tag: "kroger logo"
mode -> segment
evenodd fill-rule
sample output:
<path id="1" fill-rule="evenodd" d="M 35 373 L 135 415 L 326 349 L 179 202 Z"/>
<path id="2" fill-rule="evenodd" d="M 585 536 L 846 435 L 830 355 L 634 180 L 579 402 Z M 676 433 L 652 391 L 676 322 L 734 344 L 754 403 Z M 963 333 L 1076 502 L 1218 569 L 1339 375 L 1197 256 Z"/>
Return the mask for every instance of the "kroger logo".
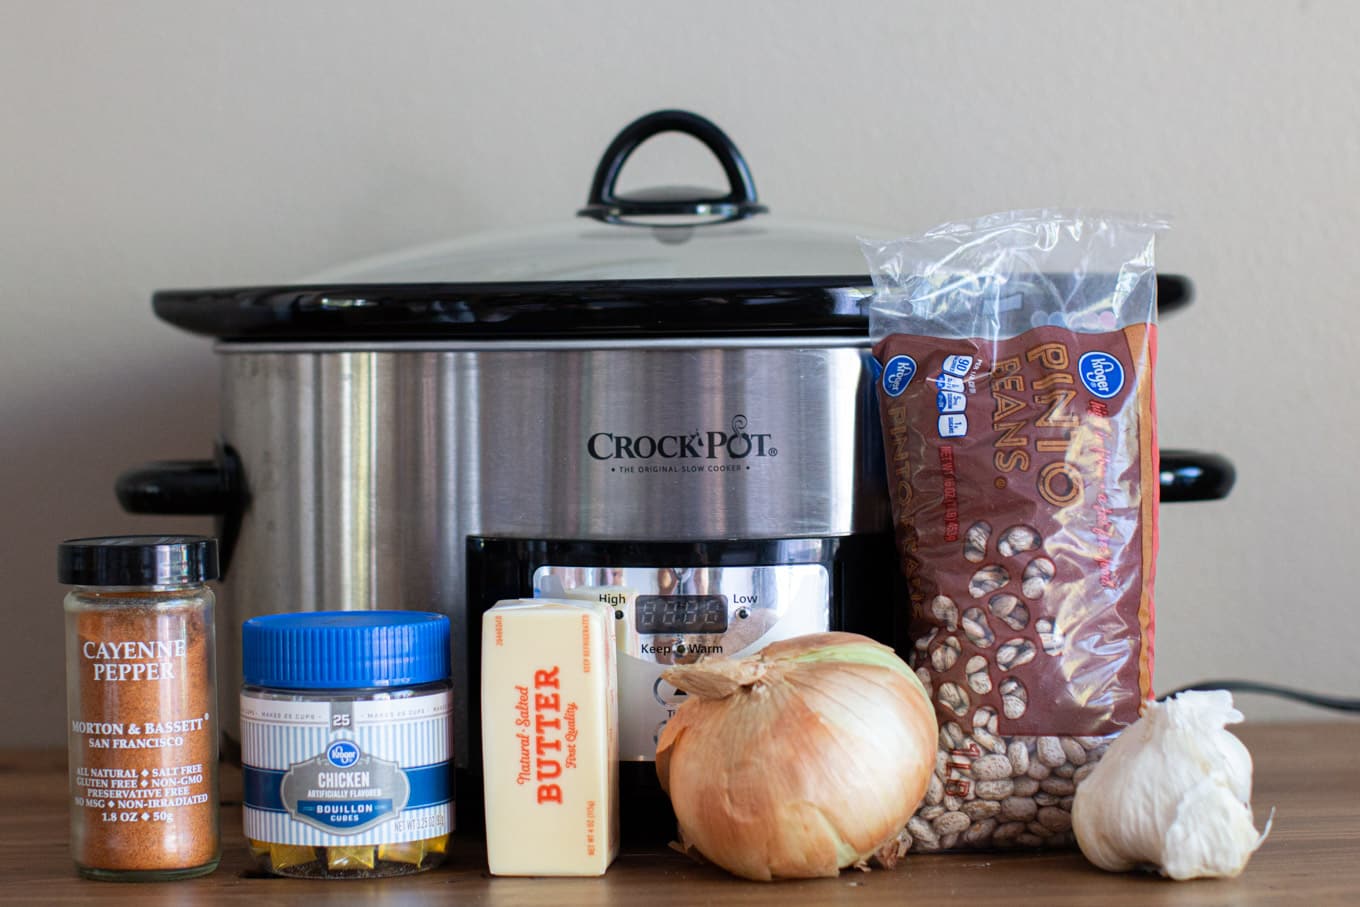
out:
<path id="1" fill-rule="evenodd" d="M 891 397 L 896 397 L 902 394 L 914 376 L 917 370 L 917 364 L 910 356 L 900 355 L 890 359 L 884 367 L 882 378 L 882 385 L 886 393 Z"/>
<path id="2" fill-rule="evenodd" d="M 353 766 L 360 757 L 360 749 L 352 742 L 343 740 L 332 743 L 326 751 L 327 760 L 333 765 L 340 768 L 347 768 Z"/>
<path id="3" fill-rule="evenodd" d="M 1125 378 L 1124 369 L 1120 362 L 1110 354 L 1098 351 L 1085 353 L 1079 358 L 1078 368 L 1081 380 L 1087 389 L 1098 398 L 1108 399 L 1119 393 L 1123 389 Z"/>

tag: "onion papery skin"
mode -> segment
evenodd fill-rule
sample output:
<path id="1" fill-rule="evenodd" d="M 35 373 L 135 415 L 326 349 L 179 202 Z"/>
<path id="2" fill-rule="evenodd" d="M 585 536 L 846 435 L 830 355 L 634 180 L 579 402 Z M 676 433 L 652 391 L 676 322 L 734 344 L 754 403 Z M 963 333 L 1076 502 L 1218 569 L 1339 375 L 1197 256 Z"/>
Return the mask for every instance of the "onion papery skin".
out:
<path id="1" fill-rule="evenodd" d="M 752 880 L 835 876 L 841 868 L 863 861 L 897 833 L 918 807 L 935 763 L 938 727 L 928 697 L 912 671 L 886 647 L 856 634 L 821 633 L 776 643 L 749 659 L 703 662 L 666 671 L 667 680 L 692 694 L 665 727 L 657 751 L 658 776 L 671 799 L 685 843 L 732 873 Z"/>

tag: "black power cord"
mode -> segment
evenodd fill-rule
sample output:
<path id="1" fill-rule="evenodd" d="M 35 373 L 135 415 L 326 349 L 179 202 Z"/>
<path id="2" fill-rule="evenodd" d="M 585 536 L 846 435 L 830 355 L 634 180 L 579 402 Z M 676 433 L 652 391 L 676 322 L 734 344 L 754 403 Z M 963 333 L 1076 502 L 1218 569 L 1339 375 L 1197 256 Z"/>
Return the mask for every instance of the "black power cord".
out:
<path id="1" fill-rule="evenodd" d="M 1360 712 L 1360 698 L 1351 698 L 1335 696 L 1259 682 L 1239 680 L 1211 680 L 1198 682 L 1178 688 L 1159 697 L 1159 702 L 1184 691 L 1226 690 L 1232 692 L 1272 695 L 1305 703 L 1322 708 L 1350 712 Z"/>

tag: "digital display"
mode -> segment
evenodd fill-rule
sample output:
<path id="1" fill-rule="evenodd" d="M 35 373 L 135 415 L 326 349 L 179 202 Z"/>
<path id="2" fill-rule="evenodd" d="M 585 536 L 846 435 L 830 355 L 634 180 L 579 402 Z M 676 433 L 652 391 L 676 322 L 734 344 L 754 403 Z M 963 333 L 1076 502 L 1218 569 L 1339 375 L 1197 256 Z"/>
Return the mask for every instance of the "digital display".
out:
<path id="1" fill-rule="evenodd" d="M 726 632 L 728 625 L 728 606 L 726 597 L 722 595 L 638 595 L 635 600 L 635 629 L 640 634 L 720 634 Z"/>

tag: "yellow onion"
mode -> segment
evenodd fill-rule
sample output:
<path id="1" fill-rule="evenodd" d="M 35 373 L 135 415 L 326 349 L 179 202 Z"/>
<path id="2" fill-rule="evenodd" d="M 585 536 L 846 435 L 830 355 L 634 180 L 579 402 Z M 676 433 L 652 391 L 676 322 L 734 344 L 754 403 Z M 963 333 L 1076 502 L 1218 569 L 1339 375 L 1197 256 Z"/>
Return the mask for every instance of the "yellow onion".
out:
<path id="1" fill-rule="evenodd" d="M 734 874 L 755 880 L 833 876 L 843 867 L 860 863 L 897 835 L 921 801 L 936 758 L 937 724 L 928 696 L 913 671 L 889 648 L 857 634 L 828 632 L 776 642 L 750 658 L 709 660 L 666 670 L 664 678 L 691 695 L 665 727 L 655 756 L 660 783 L 671 799 L 685 844 Z"/>

